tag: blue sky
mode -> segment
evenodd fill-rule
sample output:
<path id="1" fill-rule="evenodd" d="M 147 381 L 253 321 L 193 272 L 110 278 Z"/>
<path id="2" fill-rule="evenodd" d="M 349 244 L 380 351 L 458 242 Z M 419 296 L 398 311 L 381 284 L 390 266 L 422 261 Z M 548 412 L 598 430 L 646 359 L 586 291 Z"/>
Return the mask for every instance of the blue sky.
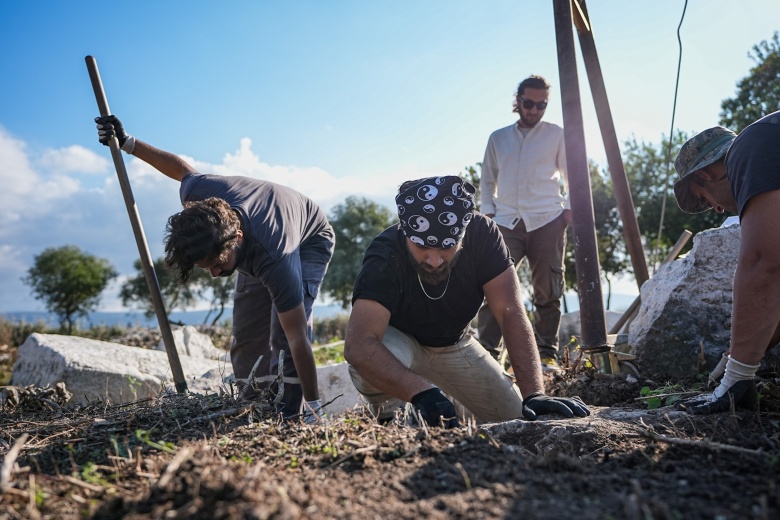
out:
<path id="1" fill-rule="evenodd" d="M 0 312 L 43 309 L 20 279 L 43 248 L 72 244 L 111 261 L 123 277 L 135 274 L 132 265 L 138 254 L 108 150 L 97 142 L 93 119 L 98 112 L 83 59 L 88 54 L 97 59 L 110 107 L 123 121 L 128 132 L 156 146 L 182 155 L 204 172 L 248 175 L 289 185 L 312 197 L 328 211 L 350 195 L 363 195 L 389 207 L 402 180 L 459 171 L 482 160 L 489 132 L 513 123 L 512 93 L 518 82 L 529 74 L 545 75 L 553 86 L 546 120 L 562 124 L 552 1 L 437 1 L 225 2 L 140 0 L 136 2 L 0 2 L 0 142 Z M 588 4 L 595 38 L 619 141 L 632 137 L 657 143 L 670 129 L 678 51 L 677 31 L 684 0 L 641 2 L 602 0 Z M 681 32 L 684 53 L 675 127 L 692 133 L 717 123 L 721 100 L 734 95 L 736 82 L 754 65 L 747 52 L 780 28 L 780 3 L 775 0 L 690 0 Z M 152 254 L 161 256 L 164 220 L 180 208 L 176 183 L 126 155 L 125 160 Z M 603 163 L 604 153 L 583 66 L 579 67 L 588 156 Z M 103 295 L 102 310 L 118 310 L 118 279 Z"/>

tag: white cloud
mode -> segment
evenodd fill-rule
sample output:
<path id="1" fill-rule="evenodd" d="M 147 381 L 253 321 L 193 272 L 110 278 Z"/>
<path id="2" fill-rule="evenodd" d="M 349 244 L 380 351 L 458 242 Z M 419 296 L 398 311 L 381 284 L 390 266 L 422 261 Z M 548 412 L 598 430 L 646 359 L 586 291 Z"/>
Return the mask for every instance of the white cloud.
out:
<path id="1" fill-rule="evenodd" d="M 57 199 L 67 197 L 79 189 L 78 180 L 54 172 L 49 175 L 41 174 L 33 167 L 33 163 L 28 156 L 26 144 L 12 136 L 0 127 L 0 184 L 3 188 L 0 192 L 0 239 L 7 236 L 14 231 L 8 228 L 18 225 L 20 221 L 45 210 L 46 205 Z"/>
<path id="2" fill-rule="evenodd" d="M 110 162 L 81 147 L 73 146 L 32 155 L 26 144 L 0 129 L 0 180 L 5 188 L 0 191 L 0 267 L 0 312 L 42 310 L 43 305 L 31 296 L 29 288 L 21 282 L 34 257 L 46 248 L 72 244 L 91 254 L 108 259 L 121 276 L 107 288 L 101 299 L 101 310 L 121 310 L 118 294 L 122 281 L 135 273 L 133 263 L 139 254 L 115 171 Z M 279 183 L 300 191 L 314 200 L 327 212 L 351 195 L 364 196 L 393 210 L 396 189 L 405 180 L 453 172 L 422 172 L 413 164 L 396 173 L 379 175 L 368 171 L 365 175 L 337 178 L 317 166 L 273 165 L 263 162 L 253 150 L 251 139 L 244 138 L 235 152 L 226 154 L 220 164 L 204 163 L 188 157 L 182 157 L 203 173 L 247 176 Z M 125 164 L 151 256 L 155 258 L 164 255 L 162 241 L 166 219 L 181 208 L 178 194 L 179 184 L 138 159 L 125 155 Z M 85 172 L 100 181 L 98 174 L 106 175 L 103 181 L 86 186 L 80 180 Z"/>
<path id="3" fill-rule="evenodd" d="M 452 170 L 433 172 L 421 172 L 416 165 L 409 165 L 401 171 L 392 174 L 378 175 L 368 172 L 365 176 L 335 177 L 320 167 L 303 167 L 292 165 L 270 165 L 262 161 L 252 150 L 252 141 L 248 138 L 242 138 L 239 149 L 234 153 L 225 155 L 222 164 L 214 165 L 195 161 L 191 162 L 200 172 L 227 175 L 241 175 L 273 182 L 290 187 L 313 199 L 328 213 L 333 206 L 344 201 L 350 195 L 364 196 L 390 208 L 395 208 L 394 197 L 400 184 L 407 180 L 437 175 L 452 174 Z"/>
<path id="4" fill-rule="evenodd" d="M 37 183 L 37 177 L 30 164 L 26 154 L 26 144 L 14 138 L 0 126 L 0 184 L 4 187 L 0 192 L 0 226 L 2 227 L 18 218 L 18 212 L 31 201 L 24 199 L 32 195 Z"/>
<path id="5" fill-rule="evenodd" d="M 70 173 L 77 173 L 98 174 L 106 172 L 109 168 L 110 162 L 107 158 L 97 155 L 92 151 L 78 145 L 74 145 L 63 148 L 54 150 L 48 150 L 43 153 L 38 161 L 40 168 L 50 172 L 63 174 Z"/>

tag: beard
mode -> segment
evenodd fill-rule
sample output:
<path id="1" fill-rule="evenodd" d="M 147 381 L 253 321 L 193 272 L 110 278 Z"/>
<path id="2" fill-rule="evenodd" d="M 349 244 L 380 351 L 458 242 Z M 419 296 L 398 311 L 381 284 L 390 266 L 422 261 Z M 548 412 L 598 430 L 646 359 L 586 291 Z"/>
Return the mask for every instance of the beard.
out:
<path id="1" fill-rule="evenodd" d="M 414 258 L 411 253 L 407 251 L 408 257 L 421 281 L 431 285 L 437 285 L 448 279 L 459 258 L 461 251 L 460 249 L 451 260 L 440 265 L 438 268 L 434 269 L 427 264 L 417 262 Z"/>
<path id="2" fill-rule="evenodd" d="M 229 270 L 222 271 L 218 276 L 227 278 L 233 275 L 237 269 L 239 265 L 243 260 L 245 256 L 246 251 L 246 247 L 244 243 L 236 246 L 235 262 L 232 268 Z"/>
<path id="3" fill-rule="evenodd" d="M 522 112 L 519 112 L 521 120 L 525 127 L 532 128 L 542 120 L 540 115 L 533 116 L 529 114 L 527 115 Z"/>

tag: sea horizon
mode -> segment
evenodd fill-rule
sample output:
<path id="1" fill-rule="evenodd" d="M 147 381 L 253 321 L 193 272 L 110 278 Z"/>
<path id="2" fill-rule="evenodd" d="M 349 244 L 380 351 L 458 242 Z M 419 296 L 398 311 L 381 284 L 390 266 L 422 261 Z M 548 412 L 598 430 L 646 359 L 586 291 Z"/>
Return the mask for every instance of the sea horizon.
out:
<path id="1" fill-rule="evenodd" d="M 77 322 L 78 328 L 89 328 L 93 326 L 156 327 L 157 323 L 156 316 L 146 317 L 143 312 L 134 310 L 124 311 L 97 311 L 89 313 L 86 318 L 79 318 Z M 51 327 L 59 327 L 59 321 L 56 314 L 45 311 L 10 311 L 0 313 L 0 317 L 8 321 L 16 323 L 22 322 L 32 324 L 42 322 Z M 196 325 L 203 324 L 209 312 L 208 310 L 172 311 L 168 317 L 171 323 L 182 323 L 186 325 Z M 350 309 L 343 309 L 341 305 L 336 303 L 326 304 L 319 304 L 315 303 L 313 311 L 314 319 L 331 319 L 341 314 L 348 315 Z M 637 296 L 622 294 L 612 294 L 610 310 L 621 312 L 626 310 Z M 574 312 L 579 310 L 579 303 L 576 293 L 570 292 L 565 295 L 568 312 Z M 232 307 L 226 307 L 218 323 L 223 323 L 230 320 L 232 316 Z M 208 323 L 214 318 L 209 316 Z"/>
<path id="2" fill-rule="evenodd" d="M 156 327 L 158 322 L 155 315 L 148 317 L 142 312 L 134 310 L 126 311 L 96 311 L 88 313 L 87 317 L 77 318 L 76 323 L 79 328 L 84 329 L 96 326 L 120 326 L 129 328 L 138 327 L 145 328 Z M 59 320 L 56 314 L 45 311 L 11 311 L 9 312 L 0 312 L 0 317 L 10 322 L 35 324 L 41 322 L 50 327 L 59 327 Z M 168 318 L 172 324 L 196 325 L 203 324 L 209 314 L 209 310 L 192 310 L 190 311 L 176 311 L 169 313 Z M 315 305 L 313 310 L 315 319 L 322 318 L 327 319 L 335 317 L 340 314 L 348 314 L 348 310 L 343 310 L 340 304 L 322 305 Z M 227 307 L 217 323 L 221 324 L 232 319 L 232 307 Z M 208 317 L 207 324 L 213 320 L 213 315 Z"/>

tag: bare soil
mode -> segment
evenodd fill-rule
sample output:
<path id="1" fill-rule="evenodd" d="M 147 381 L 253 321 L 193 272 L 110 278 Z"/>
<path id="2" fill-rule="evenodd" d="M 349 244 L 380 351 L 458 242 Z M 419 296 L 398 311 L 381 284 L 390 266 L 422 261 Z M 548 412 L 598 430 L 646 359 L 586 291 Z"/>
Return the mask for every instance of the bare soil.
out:
<path id="1" fill-rule="evenodd" d="M 780 396 L 774 384 L 764 384 L 760 411 L 691 416 L 668 407 L 647 411 L 645 401 L 638 399 L 641 386 L 655 383 L 570 369 L 565 375 L 548 379 L 548 393 L 580 396 L 594 408 L 591 418 L 575 420 L 515 421 L 498 425 L 466 425 L 458 429 L 417 428 L 396 424 L 381 426 L 361 410 L 316 426 L 277 420 L 263 402 L 246 402 L 231 396 L 170 395 L 121 405 L 101 402 L 66 406 L 67 389 L 16 389 L 0 411 L 0 488 L 0 518 L 98 519 L 389 518 L 665 519 L 780 519 Z"/>

